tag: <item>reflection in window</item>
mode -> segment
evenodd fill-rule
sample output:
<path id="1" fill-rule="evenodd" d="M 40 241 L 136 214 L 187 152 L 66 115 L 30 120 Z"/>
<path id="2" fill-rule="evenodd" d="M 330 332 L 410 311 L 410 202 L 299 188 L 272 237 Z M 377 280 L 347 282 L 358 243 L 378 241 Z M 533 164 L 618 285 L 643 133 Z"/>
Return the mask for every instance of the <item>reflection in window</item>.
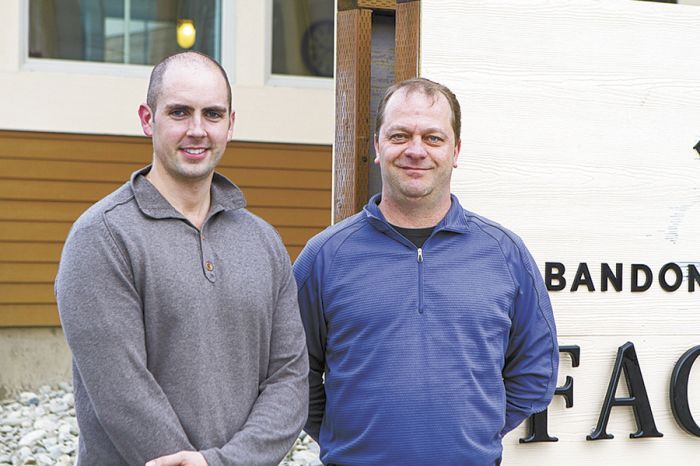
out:
<path id="1" fill-rule="evenodd" d="M 333 77 L 334 39 L 334 0 L 273 0 L 272 74 L 329 77 Z"/>
<path id="2" fill-rule="evenodd" d="M 200 51 L 220 60 L 220 0 L 29 0 L 29 57 L 147 65 L 156 63 L 166 56 L 186 49 Z M 194 43 L 190 45 L 187 40 L 188 20 L 194 28 Z M 178 25 L 180 25 L 180 37 L 178 42 Z M 188 38 L 192 39 L 192 29 Z"/>

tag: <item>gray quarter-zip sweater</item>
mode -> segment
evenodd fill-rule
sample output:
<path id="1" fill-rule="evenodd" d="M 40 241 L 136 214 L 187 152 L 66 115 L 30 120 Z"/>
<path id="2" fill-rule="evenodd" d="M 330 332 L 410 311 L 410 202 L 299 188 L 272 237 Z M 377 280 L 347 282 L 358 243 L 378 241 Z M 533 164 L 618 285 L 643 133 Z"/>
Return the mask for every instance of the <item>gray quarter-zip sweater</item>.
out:
<path id="1" fill-rule="evenodd" d="M 243 194 L 226 178 L 215 173 L 211 190 L 211 209 L 200 231 L 175 210 L 144 176 L 149 166 L 133 174 L 130 181 L 86 211 L 75 223 L 65 244 L 55 285 L 62 326 L 73 355 L 75 402 L 80 431 L 78 464 L 82 466 L 143 465 L 146 461 L 183 450 L 199 450 L 210 465 L 276 465 L 289 449 L 305 421 L 307 410 L 307 356 L 297 303 L 296 288 L 287 253 L 273 228 L 246 210 Z"/>

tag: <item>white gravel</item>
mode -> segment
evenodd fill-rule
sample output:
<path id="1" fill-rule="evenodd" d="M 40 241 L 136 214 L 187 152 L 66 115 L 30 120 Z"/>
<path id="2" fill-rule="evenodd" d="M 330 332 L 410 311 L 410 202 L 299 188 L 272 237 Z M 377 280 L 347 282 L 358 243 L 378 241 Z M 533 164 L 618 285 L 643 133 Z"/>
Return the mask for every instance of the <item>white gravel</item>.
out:
<path id="1" fill-rule="evenodd" d="M 28 466 L 32 465 L 43 466 L 66 466 L 75 464 L 79 433 L 76 419 L 71 384 L 62 383 L 55 387 L 43 386 L 35 392 L 24 392 L 11 399 L 0 401 L 0 466 Z M 302 432 L 289 453 L 279 466 L 323 466 L 318 458 L 319 452 L 318 444 Z"/>

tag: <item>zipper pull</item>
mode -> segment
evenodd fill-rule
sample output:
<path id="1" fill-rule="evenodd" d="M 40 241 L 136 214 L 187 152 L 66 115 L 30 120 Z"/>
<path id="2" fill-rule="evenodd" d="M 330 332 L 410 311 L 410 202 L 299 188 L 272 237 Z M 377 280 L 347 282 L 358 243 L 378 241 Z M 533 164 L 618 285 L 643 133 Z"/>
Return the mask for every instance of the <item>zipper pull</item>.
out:
<path id="1" fill-rule="evenodd" d="M 417 259 L 419 263 L 422 263 L 423 261 L 423 253 L 422 248 L 418 248 L 417 251 Z"/>

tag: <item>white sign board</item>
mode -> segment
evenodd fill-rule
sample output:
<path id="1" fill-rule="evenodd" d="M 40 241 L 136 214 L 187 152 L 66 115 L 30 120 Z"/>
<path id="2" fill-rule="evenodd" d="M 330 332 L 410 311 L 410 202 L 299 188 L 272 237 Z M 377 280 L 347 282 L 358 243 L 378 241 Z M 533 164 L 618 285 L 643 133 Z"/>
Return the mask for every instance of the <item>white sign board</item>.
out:
<path id="1" fill-rule="evenodd" d="M 565 289 L 551 292 L 561 345 L 579 345 L 581 354 L 579 367 L 572 367 L 570 358 L 562 353 L 559 386 L 568 374 L 574 378 L 574 406 L 566 409 L 563 397 L 556 396 L 549 409 L 549 434 L 559 442 L 520 444 L 519 439 L 528 436 L 526 423 L 504 439 L 504 465 L 685 465 L 700 462 L 700 439 L 681 428 L 673 416 L 669 395 L 672 371 L 680 356 L 700 343 L 700 284 L 689 290 L 688 263 L 700 269 L 700 157 L 693 147 L 700 138 L 700 7 L 624 0 L 500 0 L 422 0 L 421 5 L 421 75 L 447 85 L 455 91 L 462 105 L 462 150 L 452 189 L 466 208 L 495 220 L 523 237 L 544 275 L 546 261 L 564 264 Z M 663 438 L 629 438 L 638 429 L 631 407 L 612 407 L 607 430 L 615 438 L 591 441 L 586 439 L 598 422 L 620 345 L 634 343 L 656 426 Z M 700 423 L 700 359 L 688 379 L 690 409 L 695 421 Z M 659 280 L 659 271 L 669 262 L 681 267 L 681 286 L 675 291 L 664 291 Z M 601 263 L 615 269 L 622 263 L 622 290 L 601 291 Z M 632 264 L 645 264 L 654 276 L 646 291 L 632 291 Z M 575 277 L 581 263 L 585 263 L 591 278 Z M 616 397 L 628 396 L 623 375 Z M 672 286 L 677 277 L 671 269 L 664 277 Z"/>

